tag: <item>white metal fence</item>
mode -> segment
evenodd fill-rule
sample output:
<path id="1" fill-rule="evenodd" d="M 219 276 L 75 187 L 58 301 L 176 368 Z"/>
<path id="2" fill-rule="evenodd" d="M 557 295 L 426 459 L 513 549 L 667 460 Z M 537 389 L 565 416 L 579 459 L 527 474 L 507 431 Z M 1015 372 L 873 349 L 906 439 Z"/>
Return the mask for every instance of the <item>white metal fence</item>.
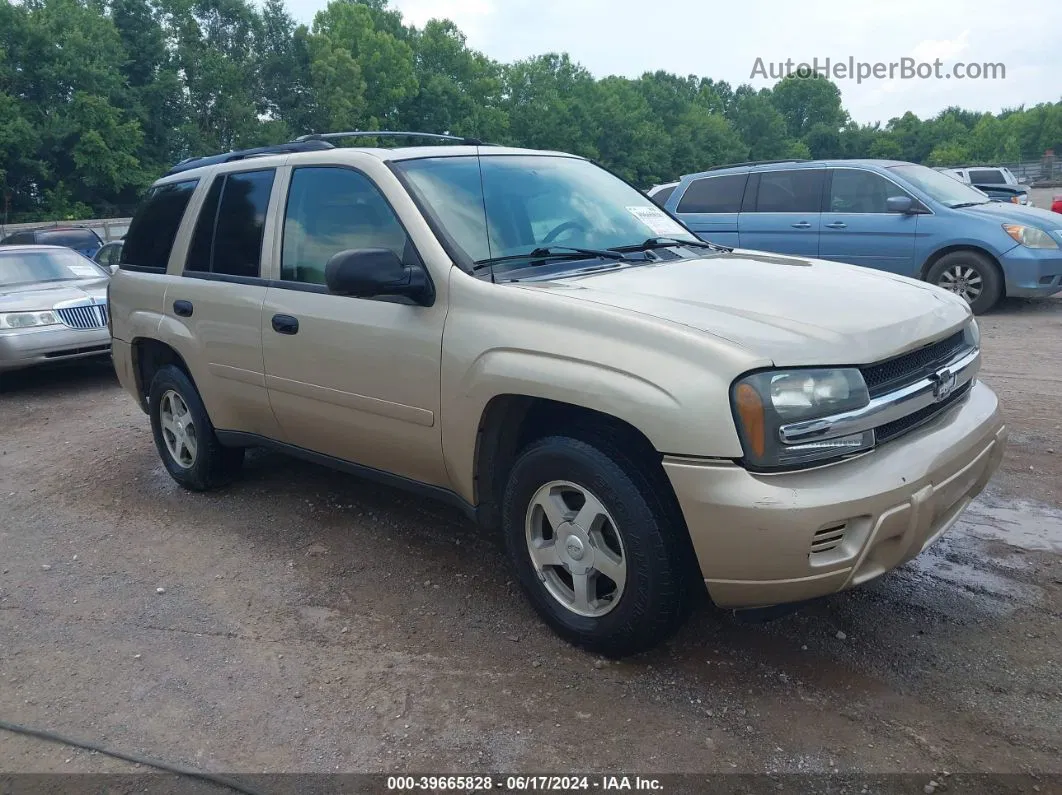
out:
<path id="1" fill-rule="evenodd" d="M 14 224 L 6 224 L 0 223 L 0 239 L 19 231 L 24 230 L 54 227 L 80 227 L 92 229 L 106 242 L 119 239 L 126 234 L 132 218 L 112 218 L 75 221 L 60 221 Z"/>

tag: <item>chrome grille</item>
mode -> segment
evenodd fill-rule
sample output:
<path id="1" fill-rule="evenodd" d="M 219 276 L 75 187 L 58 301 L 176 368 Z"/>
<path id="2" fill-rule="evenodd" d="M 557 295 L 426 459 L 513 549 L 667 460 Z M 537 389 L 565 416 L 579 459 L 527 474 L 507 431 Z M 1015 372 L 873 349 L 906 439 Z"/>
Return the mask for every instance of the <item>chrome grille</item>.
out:
<path id="1" fill-rule="evenodd" d="M 108 307 L 103 304 L 88 305 L 57 308 L 53 310 L 60 320 L 66 325 L 72 328 L 84 330 L 106 328 L 108 321 Z"/>
<path id="2" fill-rule="evenodd" d="M 888 360 L 860 368 L 872 399 L 879 396 L 916 382 L 929 375 L 954 358 L 967 347 L 963 331 L 959 331 L 942 340 L 935 342 L 916 350 Z"/>

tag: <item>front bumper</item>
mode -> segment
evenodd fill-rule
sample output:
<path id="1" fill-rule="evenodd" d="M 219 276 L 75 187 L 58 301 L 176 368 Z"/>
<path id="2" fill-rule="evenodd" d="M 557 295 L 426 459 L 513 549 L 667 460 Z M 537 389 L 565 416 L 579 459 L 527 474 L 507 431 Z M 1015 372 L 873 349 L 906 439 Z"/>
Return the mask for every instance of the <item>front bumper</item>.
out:
<path id="1" fill-rule="evenodd" d="M 948 530 L 1000 466 L 1007 434 L 994 392 L 977 382 L 965 399 L 929 424 L 858 458 L 808 471 L 760 476 L 734 464 L 666 457 L 663 463 L 684 515 L 705 583 L 714 602 L 723 607 L 761 607 L 819 597 L 861 584 L 911 560 Z"/>
<path id="2" fill-rule="evenodd" d="M 1005 279 L 1005 289 L 1007 297 L 1047 297 L 1062 291 L 1062 250 L 1058 249 L 1047 250 L 1030 248 L 1019 245 L 1006 252 L 1000 259 Z"/>
<path id="3" fill-rule="evenodd" d="M 111 338 L 108 328 L 80 330 L 61 325 L 0 331 L 0 371 L 15 370 L 53 362 L 57 362 L 109 354 L 111 349 Z"/>

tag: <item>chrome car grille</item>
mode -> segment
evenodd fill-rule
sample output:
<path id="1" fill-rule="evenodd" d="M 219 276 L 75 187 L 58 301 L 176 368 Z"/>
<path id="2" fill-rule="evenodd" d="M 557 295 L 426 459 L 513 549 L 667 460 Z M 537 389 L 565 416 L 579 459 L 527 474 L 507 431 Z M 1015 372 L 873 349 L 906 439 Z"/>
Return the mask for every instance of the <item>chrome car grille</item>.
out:
<path id="1" fill-rule="evenodd" d="M 914 383 L 932 374 L 938 369 L 952 360 L 967 347 L 963 331 L 960 330 L 946 338 L 900 356 L 860 368 L 867 386 L 871 399 L 886 394 L 904 386 Z"/>
<path id="2" fill-rule="evenodd" d="M 62 323 L 72 328 L 82 330 L 106 328 L 108 323 L 108 307 L 104 304 L 92 304 L 94 305 L 73 306 L 58 308 L 53 310 Z"/>

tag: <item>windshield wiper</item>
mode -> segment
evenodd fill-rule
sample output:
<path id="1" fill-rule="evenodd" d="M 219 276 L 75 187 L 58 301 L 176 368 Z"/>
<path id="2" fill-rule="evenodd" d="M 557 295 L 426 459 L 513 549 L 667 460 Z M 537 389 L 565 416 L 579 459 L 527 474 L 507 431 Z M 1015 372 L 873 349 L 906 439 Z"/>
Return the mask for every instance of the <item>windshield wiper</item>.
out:
<path id="1" fill-rule="evenodd" d="M 978 206 L 990 203 L 989 201 L 970 201 L 966 202 L 962 202 L 954 204 L 948 205 L 951 209 L 956 209 L 973 206 Z"/>
<path id="2" fill-rule="evenodd" d="M 684 246 L 721 251 L 727 251 L 731 249 L 698 239 L 692 240 L 687 240 L 671 237 L 652 237 L 642 243 L 634 245 L 615 247 L 611 250 L 618 251 L 643 251 L 654 248 L 677 246 Z"/>
<path id="3" fill-rule="evenodd" d="M 518 260 L 579 259 L 599 258 L 618 261 L 628 259 L 625 254 L 617 250 L 605 249 L 594 249 L 559 246 L 545 246 L 534 249 L 530 252 L 497 257 L 476 261 L 473 265 L 473 272 L 489 268 L 496 264 Z"/>

